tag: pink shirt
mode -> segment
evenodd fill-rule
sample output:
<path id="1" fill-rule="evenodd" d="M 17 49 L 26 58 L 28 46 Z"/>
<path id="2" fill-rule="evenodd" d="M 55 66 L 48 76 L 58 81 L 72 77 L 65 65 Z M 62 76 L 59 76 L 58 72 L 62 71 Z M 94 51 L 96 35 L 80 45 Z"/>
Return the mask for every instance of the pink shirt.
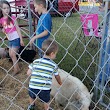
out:
<path id="1" fill-rule="evenodd" d="M 4 30 L 6 34 L 7 34 L 11 33 L 17 30 L 16 29 L 14 22 L 15 24 L 16 18 L 15 16 L 10 17 L 12 18 L 12 21 L 9 26 L 7 23 L 7 18 L 2 17 L 0 20 L 0 24 L 2 24 Z"/>
<path id="2" fill-rule="evenodd" d="M 16 17 L 15 16 L 11 16 L 12 20 L 12 21 L 9 26 L 7 23 L 7 18 L 2 17 L 0 20 L 0 24 L 2 24 L 4 30 L 7 35 L 8 40 L 11 40 L 9 41 L 19 38 L 19 36 L 17 32 L 15 24 L 14 24 L 16 20 Z"/>

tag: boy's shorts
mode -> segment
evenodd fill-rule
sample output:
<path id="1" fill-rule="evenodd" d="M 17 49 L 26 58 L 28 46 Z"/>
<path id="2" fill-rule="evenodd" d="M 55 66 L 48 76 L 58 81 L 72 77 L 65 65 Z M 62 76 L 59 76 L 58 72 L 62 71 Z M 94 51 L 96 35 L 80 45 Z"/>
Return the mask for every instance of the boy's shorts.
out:
<path id="1" fill-rule="evenodd" d="M 50 101 L 50 91 L 52 90 L 42 90 L 29 88 L 29 96 L 33 99 L 37 98 L 36 97 L 36 95 L 43 101 L 47 103 Z"/>
<path id="2" fill-rule="evenodd" d="M 10 41 L 9 42 L 9 46 L 10 48 L 14 47 L 14 48 L 18 47 L 19 49 L 20 45 L 20 38 L 17 38 L 17 39 Z"/>

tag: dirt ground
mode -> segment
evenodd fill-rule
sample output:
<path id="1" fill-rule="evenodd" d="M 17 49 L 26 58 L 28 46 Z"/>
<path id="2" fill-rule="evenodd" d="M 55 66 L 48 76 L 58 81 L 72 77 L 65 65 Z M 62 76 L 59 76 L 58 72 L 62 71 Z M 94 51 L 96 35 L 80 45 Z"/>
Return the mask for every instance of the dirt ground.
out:
<path id="1" fill-rule="evenodd" d="M 27 91 L 28 87 L 28 85 L 29 79 L 27 75 L 26 76 L 26 72 L 28 68 L 28 63 L 26 63 L 22 61 L 19 62 L 20 68 L 21 69 L 20 73 L 14 76 L 13 77 L 12 70 L 12 62 L 8 62 L 10 61 L 7 59 L 0 59 L 0 110 L 7 110 L 5 109 L 12 110 L 27 110 L 27 107 L 29 103 L 28 89 Z M 43 110 L 43 106 L 40 100 L 38 98 L 36 101 L 37 109 L 35 110 Z M 54 99 L 51 104 L 51 107 L 55 109 L 53 110 L 58 110 L 54 101 Z"/>

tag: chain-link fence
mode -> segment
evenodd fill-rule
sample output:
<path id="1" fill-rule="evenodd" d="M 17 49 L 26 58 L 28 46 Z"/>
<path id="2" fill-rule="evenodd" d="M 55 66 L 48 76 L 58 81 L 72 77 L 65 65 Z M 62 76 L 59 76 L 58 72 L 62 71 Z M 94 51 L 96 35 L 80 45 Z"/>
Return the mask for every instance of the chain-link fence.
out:
<path id="1" fill-rule="evenodd" d="M 69 110 L 87 110 L 83 108 L 83 104 L 87 105 L 90 100 L 89 110 L 110 110 L 110 79 L 109 56 L 110 52 L 109 25 L 109 15 L 110 15 L 108 7 L 108 1 L 105 1 L 105 10 L 100 10 L 100 4 L 94 1 L 89 2 L 80 2 L 77 0 L 46 0 L 48 10 L 51 14 L 52 18 L 52 31 L 49 36 L 58 43 L 59 49 L 57 57 L 55 61 L 58 65 L 59 68 L 61 68 L 63 73 L 68 72 L 64 82 L 60 88 L 58 88 L 58 91 L 54 97 L 52 95 L 50 102 L 50 107 L 55 110 L 65 110 L 69 108 Z M 29 42 L 32 37 L 36 34 L 36 28 L 39 17 L 39 15 L 35 12 L 34 7 L 33 1 L 27 0 L 28 1 L 22 0 L 16 0 L 10 3 L 12 11 L 13 9 L 13 14 L 16 18 L 20 27 L 25 45 L 24 49 L 20 53 L 16 53 L 18 57 L 17 61 L 20 67 L 20 71 L 18 75 L 13 75 L 12 72 L 14 66 L 10 60 L 9 56 L 1 56 L 0 63 L 0 110 L 27 110 L 29 102 L 28 89 L 29 78 L 26 74 L 30 62 L 22 57 L 23 51 L 29 50 L 30 46 Z M 7 55 L 9 47 L 6 35 L 0 32 L 0 49 L 5 49 L 6 55 Z M 37 109 L 34 110 L 43 110 L 42 100 L 41 102 L 39 98 L 35 98 Z M 59 107 L 55 101 L 58 93 L 63 97 L 59 103 Z M 68 87 L 65 82 L 67 82 L 70 75 L 74 76 L 73 81 L 69 79 L 70 81 Z M 68 88 L 64 90 L 66 93 L 66 95 L 59 91 L 66 87 Z M 93 97 L 86 96 L 88 93 L 91 94 L 93 93 Z M 37 51 L 38 47 L 36 45 L 33 49 Z M 80 80 L 74 80 L 76 76 Z M 72 104 L 72 108 L 67 107 Z M 36 55 L 34 59 L 39 58 Z M 0 56 L 2 54 L 1 50 Z M 2 30 L 2 24 L 1 27 Z"/>

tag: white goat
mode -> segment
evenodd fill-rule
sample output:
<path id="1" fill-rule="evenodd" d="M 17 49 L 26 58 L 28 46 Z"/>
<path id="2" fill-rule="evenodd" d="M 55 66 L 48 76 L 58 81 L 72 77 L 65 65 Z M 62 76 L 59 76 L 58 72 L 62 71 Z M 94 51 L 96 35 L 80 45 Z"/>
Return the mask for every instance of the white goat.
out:
<path id="1" fill-rule="evenodd" d="M 59 85 L 53 75 L 52 86 L 51 95 L 55 98 L 55 102 L 59 105 L 62 105 L 64 109 L 69 110 L 89 110 L 90 102 L 91 104 L 91 99 L 93 95 L 93 94 L 94 93 L 90 94 L 86 86 L 77 78 L 69 74 L 63 70 L 59 69 L 58 71 L 60 76 L 63 83 L 62 86 Z"/>

